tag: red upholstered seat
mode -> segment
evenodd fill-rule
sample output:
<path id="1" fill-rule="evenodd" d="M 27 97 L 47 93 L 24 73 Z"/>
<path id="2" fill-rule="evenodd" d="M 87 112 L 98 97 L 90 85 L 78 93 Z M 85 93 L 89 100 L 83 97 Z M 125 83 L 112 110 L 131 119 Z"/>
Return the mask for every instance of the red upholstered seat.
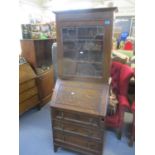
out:
<path id="1" fill-rule="evenodd" d="M 120 62 L 112 62 L 111 69 L 111 74 L 112 80 L 111 85 L 113 93 L 115 93 L 115 94 L 117 98 L 119 103 L 118 106 L 117 111 L 114 115 L 106 116 L 105 121 L 107 127 L 117 128 L 119 132 L 119 138 L 121 138 L 121 133 L 124 117 L 124 113 L 125 111 L 129 111 L 131 107 L 130 106 L 127 95 L 128 95 L 128 90 L 129 82 L 132 76 L 134 76 L 134 73 L 133 69 L 128 66 L 129 65 L 118 63 Z"/>

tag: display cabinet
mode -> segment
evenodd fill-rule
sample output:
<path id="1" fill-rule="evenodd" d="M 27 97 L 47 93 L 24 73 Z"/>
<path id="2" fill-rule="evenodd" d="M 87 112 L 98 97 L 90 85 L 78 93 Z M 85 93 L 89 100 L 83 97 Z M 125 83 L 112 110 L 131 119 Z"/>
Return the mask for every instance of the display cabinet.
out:
<path id="1" fill-rule="evenodd" d="M 103 73 L 102 69 L 103 51 L 103 26 L 79 26 L 75 27 L 71 26 L 66 27 L 68 26 L 62 28 L 62 32 L 63 50 L 63 70 L 62 75 L 65 76 L 71 76 L 88 78 L 91 77 L 97 78 L 101 78 Z M 68 67 L 65 66 L 68 64 Z"/>
<path id="2" fill-rule="evenodd" d="M 30 64 L 33 68 L 36 73 L 37 76 L 36 79 L 38 87 L 39 95 L 41 104 L 40 105 L 42 106 L 49 102 L 51 100 L 52 92 L 53 94 L 54 80 L 52 60 L 52 53 L 51 51 L 52 45 L 55 40 L 53 39 L 43 39 L 45 40 L 37 39 L 23 39 L 19 42 L 21 42 L 22 55 Z"/>
<path id="3" fill-rule="evenodd" d="M 51 105 L 51 114 L 53 135 L 54 151 L 56 151 L 58 147 L 62 147 L 77 151 L 83 154 L 94 155 L 102 155 L 104 138 L 104 118 L 106 114 L 108 99 L 109 88 L 108 83 L 111 59 L 112 38 L 113 18 L 113 13 L 116 8 L 99 8 L 97 9 L 77 10 L 56 12 L 57 40 L 57 45 L 58 79 L 55 87 Z"/>
<path id="4" fill-rule="evenodd" d="M 59 77 L 66 79 L 70 78 L 77 79 L 87 79 L 85 80 L 108 82 L 109 73 L 110 67 L 110 59 L 112 43 L 112 36 L 113 16 L 113 12 L 114 8 L 108 8 L 104 9 L 97 9 L 81 11 L 56 12 L 57 24 L 57 31 L 58 51 L 58 55 Z"/>

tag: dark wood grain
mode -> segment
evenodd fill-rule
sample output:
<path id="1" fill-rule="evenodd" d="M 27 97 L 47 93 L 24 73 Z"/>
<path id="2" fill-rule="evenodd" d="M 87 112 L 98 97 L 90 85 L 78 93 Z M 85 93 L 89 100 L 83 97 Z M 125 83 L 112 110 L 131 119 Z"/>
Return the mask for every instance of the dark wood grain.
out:
<path id="1" fill-rule="evenodd" d="M 35 73 L 32 69 L 30 65 L 28 63 L 24 63 L 26 64 L 19 65 L 19 83 L 23 83 L 29 80 L 31 80 L 35 78 L 36 78 L 36 74 Z"/>
<path id="2" fill-rule="evenodd" d="M 31 67 L 28 63 L 24 63 L 26 64 L 21 64 L 19 67 L 19 113 L 20 115 L 32 108 L 40 105 L 40 102 L 38 92 L 38 88 L 36 82 L 36 75 L 32 68 Z"/>
<path id="3" fill-rule="evenodd" d="M 58 74 L 60 78 L 74 80 L 90 81 L 99 82 L 99 81 L 102 82 L 108 83 L 109 74 L 110 70 L 111 58 L 110 60 L 111 54 L 112 42 L 112 38 L 113 18 L 113 11 L 106 9 L 106 12 L 99 12 L 103 9 L 100 10 L 100 8 L 97 12 L 97 10 L 93 11 L 89 10 L 88 12 L 90 13 L 82 12 L 78 11 L 78 15 L 76 11 L 74 13 L 74 11 L 70 13 L 70 11 L 65 12 L 65 14 L 62 13 L 64 12 L 60 12 L 56 13 L 57 35 L 57 40 L 58 48 L 57 46 L 58 56 Z M 87 78 L 76 76 L 64 76 L 63 73 L 63 52 L 64 54 L 63 48 L 62 29 L 63 27 L 72 26 L 86 26 L 84 25 L 91 26 L 96 26 L 96 25 L 100 26 L 104 26 L 103 51 L 103 76 L 102 78 L 86 77 Z M 104 24 L 104 22 L 105 20 L 109 20 L 110 22 L 108 25 Z M 111 9 L 114 10 L 115 10 L 115 8 Z M 74 67 L 74 65 L 71 66 Z"/>
<path id="4" fill-rule="evenodd" d="M 99 9 L 95 9 L 77 10 L 56 12 L 56 22 L 57 26 L 56 30 L 57 34 L 57 52 L 58 74 L 59 78 L 56 82 L 55 88 L 53 93 L 51 105 L 51 118 L 53 138 L 54 151 L 56 152 L 58 147 L 62 147 L 76 151 L 81 154 L 90 155 L 102 155 L 103 150 L 104 138 L 104 118 L 106 115 L 108 99 L 109 91 L 109 87 L 108 83 L 109 75 L 110 71 L 112 39 L 113 17 L 113 13 L 116 8 L 101 8 Z M 62 33 L 64 28 L 70 27 L 74 29 L 77 27 L 85 27 L 83 26 L 94 27 L 101 27 L 100 31 L 97 34 L 95 39 L 99 37 L 102 38 L 99 47 L 100 46 L 98 51 L 102 53 L 103 57 L 99 62 L 102 69 L 100 76 L 93 76 L 91 73 L 87 76 L 82 76 L 78 74 L 74 74 L 74 71 L 77 70 L 77 64 L 82 62 L 78 62 L 80 59 L 75 59 L 68 57 L 70 62 L 70 65 L 64 63 L 65 52 L 64 47 L 64 38 Z M 64 67 L 68 66 L 71 74 L 64 74 Z M 86 63 L 94 63 L 98 63 L 96 59 L 91 62 L 89 58 Z M 78 50 L 73 50 L 69 47 L 66 51 L 76 51 Z M 78 37 L 72 39 L 79 39 Z M 81 49 L 85 49 L 82 46 Z"/>
<path id="5" fill-rule="evenodd" d="M 61 146 L 69 148 L 76 148 L 74 150 L 82 153 L 87 151 L 87 154 L 102 154 L 102 150 L 104 137 L 104 122 L 103 120 L 106 114 L 106 110 L 108 98 L 109 87 L 107 84 L 87 82 L 75 81 L 62 80 L 58 79 L 56 83 L 55 89 L 52 97 L 51 110 L 52 125 L 53 131 L 54 143 L 55 147 Z"/>
<path id="6" fill-rule="evenodd" d="M 99 116 L 103 116 L 106 115 L 106 110 L 108 95 L 109 86 L 107 84 L 97 83 L 86 82 L 76 81 L 60 80 L 58 79 L 56 83 L 56 85 L 54 93 L 52 99 L 52 107 L 63 108 L 68 110 L 72 110 L 80 112 L 84 112 L 90 114 Z M 87 105 L 87 109 L 86 107 Z"/>
<path id="7" fill-rule="evenodd" d="M 52 50 L 51 52 L 53 42 L 56 40 L 52 39 L 47 39 L 43 40 L 37 39 L 24 39 L 20 41 L 21 45 L 22 52 L 22 56 L 27 60 L 36 72 L 37 76 L 37 83 L 39 94 L 40 102 L 41 100 L 40 106 L 42 106 L 49 102 L 51 99 L 52 94 L 54 85 L 54 79 L 52 61 Z M 43 70 L 42 67 L 46 67 L 50 68 L 45 71 L 42 71 L 42 74 L 38 73 L 37 71 L 38 69 Z M 28 72 L 25 74 L 29 74 Z M 22 87 L 21 89 L 23 89 Z"/>
<path id="8" fill-rule="evenodd" d="M 24 40 L 20 40 L 22 52 L 22 56 L 25 57 L 26 60 L 31 64 L 33 68 L 39 67 L 43 65 L 51 65 L 52 63 L 52 58 L 51 49 L 52 45 L 55 40 L 51 39 L 41 40 L 37 39 L 39 40 L 27 39 L 22 39 Z"/>
<path id="9" fill-rule="evenodd" d="M 38 75 L 36 80 L 37 80 L 38 89 L 39 93 L 39 95 L 41 102 L 41 106 L 42 106 L 49 102 L 51 99 L 53 91 L 54 83 L 54 79 L 53 66 L 51 66 L 49 70 L 48 70 L 42 74 Z"/>

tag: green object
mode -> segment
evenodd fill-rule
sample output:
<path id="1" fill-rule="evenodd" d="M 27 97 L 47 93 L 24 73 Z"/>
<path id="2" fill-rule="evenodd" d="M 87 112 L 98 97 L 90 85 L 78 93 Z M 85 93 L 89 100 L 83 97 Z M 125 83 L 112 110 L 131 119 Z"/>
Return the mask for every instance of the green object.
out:
<path id="1" fill-rule="evenodd" d="M 40 39 L 48 39 L 46 35 L 44 33 L 40 33 Z"/>

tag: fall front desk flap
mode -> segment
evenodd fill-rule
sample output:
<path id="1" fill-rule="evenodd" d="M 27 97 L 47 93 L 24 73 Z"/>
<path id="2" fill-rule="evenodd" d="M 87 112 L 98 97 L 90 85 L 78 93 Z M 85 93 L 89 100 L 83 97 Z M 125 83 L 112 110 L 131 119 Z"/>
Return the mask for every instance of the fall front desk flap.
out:
<path id="1" fill-rule="evenodd" d="M 80 112 L 91 114 L 99 116 L 105 116 L 106 114 L 107 104 L 109 87 L 107 84 L 97 83 L 92 83 L 76 81 L 72 81 L 62 80 L 58 79 L 56 83 L 51 105 L 52 107 L 66 109 L 75 111 Z"/>

